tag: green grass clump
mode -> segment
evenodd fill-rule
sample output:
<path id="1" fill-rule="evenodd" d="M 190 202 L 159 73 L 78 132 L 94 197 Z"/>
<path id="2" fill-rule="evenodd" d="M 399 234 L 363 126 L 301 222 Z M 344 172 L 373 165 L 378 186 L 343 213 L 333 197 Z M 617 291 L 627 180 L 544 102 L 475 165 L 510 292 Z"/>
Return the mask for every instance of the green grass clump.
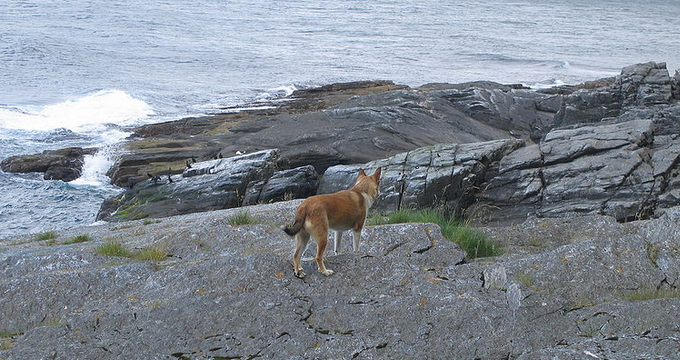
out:
<path id="1" fill-rule="evenodd" d="M 227 222 L 228 224 L 234 226 L 250 224 L 254 224 L 258 221 L 252 217 L 248 211 L 240 211 L 228 217 Z"/>
<path id="2" fill-rule="evenodd" d="M 93 239 L 87 234 L 83 234 L 81 235 L 75 236 L 75 237 L 62 243 L 64 245 L 79 243 L 90 241 Z"/>
<path id="3" fill-rule="evenodd" d="M 56 232 L 52 231 L 45 231 L 47 232 L 40 233 L 35 235 L 35 240 L 39 241 L 55 239 L 57 236 Z"/>
<path id="4" fill-rule="evenodd" d="M 133 255 L 134 258 L 139 260 L 160 261 L 164 260 L 169 256 L 168 252 L 163 249 L 152 247 L 144 247 L 137 253 Z"/>
<path id="5" fill-rule="evenodd" d="M 500 255 L 502 252 L 500 248 L 486 239 L 486 236 L 482 233 L 473 229 L 456 218 L 448 218 L 436 210 L 430 209 L 422 210 L 402 210 L 391 213 L 383 217 L 374 217 L 369 220 L 368 225 L 407 223 L 434 223 L 440 226 L 443 236 L 449 240 L 458 244 L 467 254 L 468 258 L 474 258 L 496 256 Z"/>
<path id="6" fill-rule="evenodd" d="M 98 246 L 94 251 L 98 254 L 110 256 L 128 257 L 132 257 L 133 254 L 122 245 L 120 243 L 112 242 L 108 242 Z"/>
<path id="7" fill-rule="evenodd" d="M 630 292 L 628 292 L 622 295 L 622 299 L 630 301 L 643 301 L 659 299 L 676 298 L 680 298 L 680 290 L 676 289 L 640 289 Z"/>
<path id="8" fill-rule="evenodd" d="M 95 250 L 95 252 L 102 255 L 124 257 L 147 261 L 161 261 L 166 259 L 169 255 L 167 251 L 161 248 L 155 247 L 146 247 L 137 252 L 134 252 L 129 250 L 119 243 L 115 242 L 109 242 L 98 246 Z"/>

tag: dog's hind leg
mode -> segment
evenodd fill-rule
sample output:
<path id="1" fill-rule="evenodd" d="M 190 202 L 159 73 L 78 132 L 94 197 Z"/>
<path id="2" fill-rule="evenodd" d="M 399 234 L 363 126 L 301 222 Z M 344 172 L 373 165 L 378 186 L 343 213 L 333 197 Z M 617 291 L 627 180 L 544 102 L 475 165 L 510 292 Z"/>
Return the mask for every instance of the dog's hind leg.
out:
<path id="1" fill-rule="evenodd" d="M 353 233 L 353 248 L 355 252 L 359 252 L 360 250 L 361 234 L 361 230 L 354 230 Z"/>
<path id="2" fill-rule="evenodd" d="M 295 276 L 302 278 L 305 276 L 304 272 L 301 265 L 301 258 L 307 247 L 310 238 L 310 234 L 303 230 L 295 236 L 296 243 L 295 250 L 293 257 L 294 268 Z"/>
<path id="3" fill-rule="evenodd" d="M 317 253 L 315 259 L 317 263 L 319 271 L 324 275 L 329 276 L 335 273 L 331 270 L 326 268 L 323 262 L 323 256 L 328 240 L 328 232 L 327 228 L 325 229 L 320 229 L 314 232 L 312 235 L 316 240 L 317 244 Z"/>
<path id="4" fill-rule="evenodd" d="M 334 231 L 335 235 L 334 240 L 334 251 L 336 255 L 339 254 L 340 254 L 340 248 L 341 240 L 343 232 L 341 231 Z"/>

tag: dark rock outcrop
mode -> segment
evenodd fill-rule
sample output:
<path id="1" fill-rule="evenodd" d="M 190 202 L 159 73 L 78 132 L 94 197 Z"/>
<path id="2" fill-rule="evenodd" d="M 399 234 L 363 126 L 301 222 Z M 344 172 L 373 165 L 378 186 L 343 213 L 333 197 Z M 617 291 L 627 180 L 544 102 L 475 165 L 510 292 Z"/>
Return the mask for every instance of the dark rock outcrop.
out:
<path id="1" fill-rule="evenodd" d="M 294 243 L 275 226 L 265 224 L 291 221 L 299 200 L 247 208 L 250 214 L 264 224 L 230 227 L 225 219 L 241 210 L 234 209 L 162 219 L 157 222 L 128 222 L 124 226 L 100 225 L 62 233 L 50 242 L 0 241 L 0 316 L 2 320 L 0 357 L 7 359 L 231 358 L 350 359 L 392 358 L 417 359 L 446 357 L 459 359 L 630 358 L 676 358 L 678 353 L 677 320 L 680 315 L 680 299 L 676 298 L 680 264 L 680 207 L 671 209 L 659 219 L 622 224 L 609 217 L 591 216 L 568 219 L 532 219 L 518 226 L 482 229 L 491 239 L 506 246 L 506 255 L 475 262 L 464 261 L 464 254 L 455 244 L 443 239 L 437 226 L 428 223 L 365 227 L 362 252 L 327 256 L 326 264 L 337 272 L 329 278 L 316 273 L 312 258 L 302 258 L 309 275 L 303 280 L 294 277 L 289 258 Z M 151 248 L 164 249 L 169 255 L 158 263 L 96 254 L 96 247 L 113 240 L 132 250 Z M 66 246 L 61 243 L 85 232 L 94 240 Z"/>
<path id="2" fill-rule="evenodd" d="M 340 165 L 329 168 L 324 174 L 318 192 L 322 194 L 334 192 L 351 187 L 360 168 L 371 170 L 382 166 L 379 195 L 371 209 L 384 214 L 401 209 L 413 209 L 425 207 L 443 207 L 458 214 L 474 202 L 477 189 L 485 179 L 487 171 L 505 155 L 524 144 L 520 140 L 499 140 L 489 142 L 468 144 L 443 144 L 421 148 L 410 152 L 402 153 L 390 158 L 371 162 L 363 165 Z"/>
<path id="3" fill-rule="evenodd" d="M 660 215 L 665 208 L 680 205 L 680 104 L 671 100 L 671 81 L 664 64 L 648 63 L 624 68 L 620 76 L 612 80 L 576 89 L 565 89 L 561 107 L 555 118 L 558 123 L 583 122 L 551 130 L 535 143 L 524 147 L 521 141 L 496 153 L 499 142 L 478 143 L 461 145 L 441 145 L 420 149 L 360 165 L 337 166 L 327 169 L 320 186 L 320 193 L 332 192 L 350 186 L 359 167 L 373 168 L 383 165 L 387 170 L 381 184 L 381 194 L 376 202 L 376 210 L 384 212 L 413 207 L 442 207 L 456 213 L 466 212 L 475 219 L 494 223 L 523 221 L 527 216 L 560 217 L 578 214 L 608 214 L 622 222 Z M 544 106 L 555 109 L 552 98 L 538 98 L 549 104 Z M 453 161 L 468 154 L 475 162 Z M 499 119 L 499 113 L 489 118 Z"/>
<path id="4" fill-rule="evenodd" d="M 200 162 L 190 163 L 181 175 L 174 175 L 169 171 L 158 174 L 147 174 L 147 180 L 136 184 L 130 189 L 116 197 L 105 200 L 97 216 L 98 220 L 117 221 L 151 217 L 156 218 L 188 213 L 215 210 L 308 197 L 315 194 L 318 184 L 318 175 L 311 165 L 290 169 L 280 170 L 288 164 L 281 160 L 277 148 L 252 153 Z"/>
<path id="5" fill-rule="evenodd" d="M 296 91 L 289 100 L 274 109 L 217 115 L 210 117 L 184 119 L 179 121 L 145 126 L 136 130 L 134 139 L 126 144 L 129 154 L 123 156 L 109 173 L 114 184 L 128 186 L 146 179 L 145 174 L 170 169 L 174 172 L 181 172 L 187 159 L 206 160 L 220 153 L 227 157 L 239 152 L 250 152 L 273 148 L 280 149 L 281 157 L 290 161 L 290 167 L 312 165 L 320 173 L 332 165 L 364 162 L 382 158 L 420 147 L 440 143 L 467 143 L 515 137 L 539 137 L 550 128 L 553 115 L 559 108 L 559 100 L 555 95 L 541 94 L 516 87 L 487 82 L 479 82 L 453 85 L 433 84 L 414 89 L 385 82 L 360 82 L 345 84 L 334 84 L 315 89 Z"/>
<path id="6" fill-rule="evenodd" d="M 94 148 L 85 148 L 74 147 L 56 150 L 47 150 L 40 154 L 12 156 L 4 160 L 0 163 L 0 167 L 3 171 L 13 173 L 19 173 L 42 172 L 45 180 L 60 180 L 68 182 L 77 179 L 81 174 L 85 155 L 92 155 L 98 150 Z"/>
<path id="7" fill-rule="evenodd" d="M 246 190 L 246 194 L 242 205 L 251 205 L 303 198 L 315 195 L 317 190 L 319 177 L 313 166 L 308 165 L 297 168 L 279 171 L 273 174 L 269 179 L 257 182 L 251 182 Z"/>
<path id="8" fill-rule="evenodd" d="M 621 73 L 612 84 L 593 89 L 587 88 L 581 89 L 565 96 L 563 102 L 562 107 L 556 115 L 554 122 L 556 126 L 564 126 L 582 123 L 597 122 L 603 119 L 616 117 L 632 108 L 643 107 L 660 104 L 669 104 L 672 98 L 672 83 L 665 63 L 658 63 L 650 62 L 642 64 L 631 65 L 622 69 Z"/>
<path id="9" fill-rule="evenodd" d="M 382 165 L 381 191 L 373 209 L 382 212 L 390 212 L 399 209 L 430 207 L 440 207 L 458 214 L 463 212 L 479 221 L 498 223 L 523 221 L 527 216 L 550 217 L 562 217 L 577 214 L 607 214 L 622 222 L 644 218 L 680 203 L 680 136 L 654 136 L 654 123 L 650 120 L 638 120 L 620 123 L 605 123 L 555 130 L 547 134 L 541 143 L 527 146 L 516 140 L 503 140 L 481 143 L 427 147 L 361 165 L 342 165 L 329 168 L 322 179 L 318 193 L 328 193 L 349 187 L 354 182 L 358 168 L 372 169 Z"/>
<path id="10" fill-rule="evenodd" d="M 163 217 L 181 214 L 237 207 L 242 205 L 248 189 L 252 184 L 269 179 L 277 171 L 280 162 L 278 150 L 267 150 L 248 154 L 194 163 L 180 175 L 173 175 L 169 172 L 151 175 L 148 179 L 116 197 L 108 199 L 104 202 L 97 217 L 99 220 L 116 221 L 154 217 Z"/>

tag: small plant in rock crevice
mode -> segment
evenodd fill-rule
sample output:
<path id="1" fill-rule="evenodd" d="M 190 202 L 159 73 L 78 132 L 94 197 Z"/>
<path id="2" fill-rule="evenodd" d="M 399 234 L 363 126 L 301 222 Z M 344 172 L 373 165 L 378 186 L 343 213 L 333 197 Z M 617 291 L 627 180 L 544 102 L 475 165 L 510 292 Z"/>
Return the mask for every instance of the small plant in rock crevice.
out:
<path id="1" fill-rule="evenodd" d="M 50 240 L 57 238 L 57 236 L 56 232 L 52 231 L 45 231 L 47 232 L 40 233 L 35 235 L 35 240 L 39 241 Z"/>
<path id="2" fill-rule="evenodd" d="M 165 259 L 169 256 L 168 252 L 163 249 L 154 247 L 144 247 L 140 251 L 133 255 L 133 258 L 140 260 L 157 261 L 161 261 Z"/>
<path id="3" fill-rule="evenodd" d="M 227 222 L 229 225 L 236 226 L 242 225 L 253 224 L 258 223 L 258 221 L 252 217 L 248 211 L 242 210 L 228 217 Z"/>
<path id="4" fill-rule="evenodd" d="M 385 216 L 374 216 L 369 219 L 367 225 L 391 224 L 402 223 L 434 223 L 440 226 L 441 232 L 445 238 L 458 244 L 467 254 L 468 258 L 475 258 L 497 256 L 501 254 L 502 250 L 495 244 L 487 240 L 484 234 L 474 229 L 460 220 L 452 217 L 446 217 L 441 212 L 430 209 L 424 210 L 402 210 L 391 213 Z"/>
<path id="5" fill-rule="evenodd" d="M 63 242 L 62 244 L 64 245 L 73 244 L 91 241 L 93 239 L 87 234 L 83 234 L 74 237 L 71 239 Z"/>
<path id="6" fill-rule="evenodd" d="M 165 249 L 158 247 L 145 247 L 136 252 L 129 250 L 119 243 L 115 242 L 108 242 L 98 246 L 95 250 L 95 252 L 101 255 L 112 256 L 125 257 L 145 261 L 152 261 L 156 262 L 164 260 L 170 255 Z"/>
<path id="7" fill-rule="evenodd" d="M 110 256 L 127 257 L 131 257 L 132 253 L 121 244 L 116 242 L 107 242 L 97 247 L 95 250 L 96 253 L 102 255 Z"/>
<path id="8" fill-rule="evenodd" d="M 643 301 L 661 299 L 680 298 L 680 289 L 639 289 L 634 291 L 624 293 L 620 296 L 623 300 L 634 301 Z"/>

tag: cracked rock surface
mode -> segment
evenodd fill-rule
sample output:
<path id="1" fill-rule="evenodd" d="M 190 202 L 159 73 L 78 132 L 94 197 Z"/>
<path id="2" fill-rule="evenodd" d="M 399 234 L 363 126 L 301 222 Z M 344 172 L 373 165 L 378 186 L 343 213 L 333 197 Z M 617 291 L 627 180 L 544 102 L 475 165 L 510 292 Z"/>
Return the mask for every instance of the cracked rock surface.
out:
<path id="1" fill-rule="evenodd" d="M 330 193 L 352 186 L 359 168 L 370 169 L 383 168 L 379 195 L 373 209 L 383 212 L 422 207 L 444 207 L 458 214 L 465 212 L 476 221 L 484 223 L 519 223 L 530 217 L 568 217 L 577 214 L 592 214 L 609 215 L 620 221 L 628 221 L 660 215 L 665 209 L 680 204 L 680 136 L 654 136 L 654 122 L 650 120 L 632 120 L 615 123 L 588 124 L 550 131 L 539 144 L 526 145 L 521 140 L 504 140 L 467 144 L 443 144 L 421 148 L 385 159 L 357 165 L 340 165 L 329 168 L 322 178 L 318 193 Z"/>
<path id="2" fill-rule="evenodd" d="M 648 300 L 631 300 L 627 295 L 641 291 L 671 290 L 677 287 L 680 265 L 680 207 L 671 208 L 659 219 L 622 224 L 607 216 L 588 216 L 564 219 L 531 219 L 518 226 L 482 228 L 489 238 L 507 248 L 503 256 L 469 261 L 457 245 L 444 239 L 434 224 L 405 224 L 365 227 L 361 252 L 353 253 L 346 233 L 341 255 L 326 252 L 326 265 L 336 273 L 328 278 L 315 271 L 313 244 L 302 259 L 308 277 L 301 279 L 294 277 L 290 260 L 294 242 L 278 228 L 291 220 L 300 200 L 246 208 L 260 224 L 229 226 L 226 220 L 240 209 L 231 209 L 142 221 L 100 225 L 60 232 L 55 240 L 37 241 L 30 237 L 0 240 L 0 331 L 2 344 L 0 359 L 55 358 L 239 359 L 268 358 L 313 359 L 421 359 L 426 358 L 509 359 L 658 358 L 674 358 L 680 355 L 679 331 L 680 299 L 666 296 Z M 135 252 L 146 247 L 163 248 L 169 256 L 156 262 L 96 254 L 95 248 L 112 240 Z M 77 235 L 88 234 L 92 240 L 81 243 L 62 244 Z"/>

